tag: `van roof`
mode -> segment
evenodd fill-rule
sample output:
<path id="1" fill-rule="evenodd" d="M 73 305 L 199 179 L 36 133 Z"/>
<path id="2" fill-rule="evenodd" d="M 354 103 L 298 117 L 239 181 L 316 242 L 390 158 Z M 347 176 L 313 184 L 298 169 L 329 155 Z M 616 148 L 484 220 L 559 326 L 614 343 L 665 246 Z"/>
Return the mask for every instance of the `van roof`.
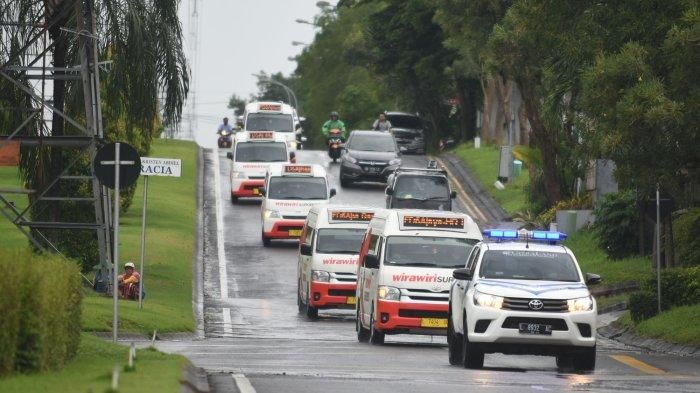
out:
<path id="1" fill-rule="evenodd" d="M 286 138 L 285 136 L 274 131 L 242 131 L 234 134 L 235 140 L 237 142 L 282 142 L 286 144 Z"/>
<path id="2" fill-rule="evenodd" d="M 321 165 L 315 164 L 295 164 L 287 163 L 285 164 L 271 164 L 268 169 L 269 176 L 284 176 L 307 177 L 326 177 L 326 171 Z"/>
<path id="3" fill-rule="evenodd" d="M 274 101 L 258 101 L 256 102 L 252 102 L 246 105 L 245 110 L 246 113 L 275 113 L 290 114 L 290 115 L 294 113 L 294 108 L 287 104 L 282 102 Z"/>
<path id="4" fill-rule="evenodd" d="M 393 233 L 397 234 L 408 231 L 418 231 L 460 233 L 471 239 L 483 239 L 482 234 L 478 226 L 470 216 L 461 213 L 431 210 L 411 209 L 381 209 L 375 213 L 370 225 L 374 229 L 382 230 L 385 235 Z"/>
<path id="5" fill-rule="evenodd" d="M 317 216 L 317 220 L 315 224 L 319 226 L 347 224 L 354 224 L 354 226 L 366 227 L 373 216 L 376 209 L 365 207 L 342 205 L 325 205 L 323 206 L 316 206 L 312 207 L 309 213 L 309 217 Z"/>

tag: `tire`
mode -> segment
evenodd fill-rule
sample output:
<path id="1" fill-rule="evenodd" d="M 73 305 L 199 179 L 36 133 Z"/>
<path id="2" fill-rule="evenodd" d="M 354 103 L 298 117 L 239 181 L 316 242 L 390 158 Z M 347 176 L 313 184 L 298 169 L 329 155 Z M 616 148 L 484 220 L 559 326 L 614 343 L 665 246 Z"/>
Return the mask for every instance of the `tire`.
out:
<path id="1" fill-rule="evenodd" d="M 370 335 L 370 331 L 363 326 L 361 320 L 359 313 L 359 307 L 357 307 L 356 318 L 356 329 L 358 342 L 365 343 L 369 341 Z"/>
<path id="2" fill-rule="evenodd" d="M 261 236 L 262 242 L 264 247 L 269 247 L 271 244 L 271 239 L 265 237 L 264 234 L 261 234 Z"/>
<path id="3" fill-rule="evenodd" d="M 475 345 L 470 343 L 468 337 L 465 330 L 465 334 L 462 335 L 462 356 L 463 364 L 464 368 L 475 369 L 479 369 L 483 368 L 484 358 L 484 352 L 479 350 Z M 466 321 L 462 326 L 467 326 Z"/>
<path id="4" fill-rule="evenodd" d="M 573 367 L 576 371 L 583 372 L 587 372 L 594 371 L 596 363 L 596 347 L 594 347 L 585 349 L 573 357 Z"/>
<path id="5" fill-rule="evenodd" d="M 369 341 L 372 345 L 383 345 L 385 340 L 385 333 L 380 331 L 376 330 L 375 325 L 374 315 L 375 313 L 373 309 L 370 318 Z"/>
<path id="6" fill-rule="evenodd" d="M 311 289 L 307 290 L 307 296 L 305 308 L 306 315 L 308 319 L 312 320 L 316 320 L 318 317 L 318 308 L 311 306 L 311 303 L 309 298 L 311 295 L 311 291 L 309 290 Z"/>
<path id="7" fill-rule="evenodd" d="M 454 332 L 454 327 L 452 322 L 451 314 L 448 318 L 447 336 L 448 348 L 448 353 L 449 361 L 451 365 L 462 365 L 463 360 L 462 343 L 462 335 Z"/>
<path id="8" fill-rule="evenodd" d="M 340 184 L 342 188 L 346 188 L 350 186 L 351 185 L 351 181 L 347 180 L 341 171 L 339 175 L 340 183 Z"/>
<path id="9" fill-rule="evenodd" d="M 332 162 L 335 163 L 337 163 L 337 158 L 333 158 Z"/>
<path id="10" fill-rule="evenodd" d="M 303 314 L 305 312 L 304 305 L 301 300 L 301 291 L 300 293 L 301 285 L 300 280 L 298 281 L 297 294 L 297 298 L 298 312 L 299 314 Z"/>
<path id="11" fill-rule="evenodd" d="M 231 203 L 233 204 L 237 204 L 239 200 L 239 198 L 237 196 L 231 195 Z"/>

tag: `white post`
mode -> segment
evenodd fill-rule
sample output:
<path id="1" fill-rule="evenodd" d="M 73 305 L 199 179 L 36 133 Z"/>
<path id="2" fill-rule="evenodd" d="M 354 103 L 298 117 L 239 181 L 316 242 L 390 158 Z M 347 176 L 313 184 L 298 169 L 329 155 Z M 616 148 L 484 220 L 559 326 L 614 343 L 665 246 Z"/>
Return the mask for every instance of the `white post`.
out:
<path id="1" fill-rule="evenodd" d="M 115 145 L 115 190 L 113 226 L 114 224 L 113 261 L 113 342 L 117 343 L 118 335 L 118 284 L 119 254 L 119 232 L 120 210 L 120 144 L 118 141 Z"/>
<path id="2" fill-rule="evenodd" d="M 142 213 L 142 230 L 141 239 L 140 262 L 140 269 L 139 292 L 139 309 L 143 309 L 143 297 L 142 299 L 144 280 L 144 269 L 145 247 L 145 238 L 146 224 L 147 206 L 148 184 L 149 176 L 144 176 L 143 206 Z"/>
<path id="3" fill-rule="evenodd" d="M 661 247 L 660 240 L 660 202 L 659 185 L 657 182 L 656 197 L 656 241 L 657 277 L 657 301 L 658 313 L 661 314 L 661 255 L 660 251 Z"/>

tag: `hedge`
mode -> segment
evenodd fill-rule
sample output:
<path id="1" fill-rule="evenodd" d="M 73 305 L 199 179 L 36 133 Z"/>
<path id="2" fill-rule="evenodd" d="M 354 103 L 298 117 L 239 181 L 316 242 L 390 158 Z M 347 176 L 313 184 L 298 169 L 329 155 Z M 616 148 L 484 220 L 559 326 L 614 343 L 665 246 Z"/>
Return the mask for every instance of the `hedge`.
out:
<path id="1" fill-rule="evenodd" d="M 694 208 L 677 217 L 673 222 L 673 241 L 677 259 L 680 265 L 685 266 L 695 266 L 700 265 L 700 208 Z"/>
<path id="2" fill-rule="evenodd" d="M 77 264 L 53 255 L 34 254 L 30 251 L 17 250 L 9 252 L 0 252 L 0 325 L 0 375 L 7 375 L 16 372 L 47 371 L 60 368 L 76 355 L 80 338 L 80 306 L 82 295 L 81 281 Z"/>
<path id="3" fill-rule="evenodd" d="M 681 268 L 665 270 L 661 272 L 661 298 L 662 310 L 667 310 L 677 306 L 700 304 L 700 265 L 692 268 Z M 640 291 L 631 295 L 629 302 L 630 313 L 632 318 L 635 322 L 640 322 L 656 315 L 658 310 L 657 301 L 657 285 L 655 277 L 644 282 Z"/>

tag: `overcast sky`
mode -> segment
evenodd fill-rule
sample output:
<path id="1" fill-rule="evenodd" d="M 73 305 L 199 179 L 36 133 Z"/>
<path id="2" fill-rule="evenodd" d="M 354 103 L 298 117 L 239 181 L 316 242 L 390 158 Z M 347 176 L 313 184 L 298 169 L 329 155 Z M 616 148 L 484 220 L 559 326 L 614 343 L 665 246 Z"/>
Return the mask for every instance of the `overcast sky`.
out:
<path id="1" fill-rule="evenodd" d="M 190 92 L 196 95 L 197 111 L 194 126 L 195 139 L 202 145 L 211 146 L 215 143 L 215 131 L 222 118 L 232 113 L 225 107 L 231 94 L 235 93 L 245 98 L 257 91 L 256 80 L 251 74 L 262 70 L 269 73 L 280 72 L 288 74 L 294 71 L 296 63 L 287 59 L 300 53 L 302 46 L 292 46 L 291 41 L 312 42 L 315 31 L 312 25 L 295 23 L 296 19 L 312 20 L 317 11 L 316 0 L 197 0 L 199 27 L 196 62 L 193 71 L 195 80 Z M 195 0 L 181 0 L 180 15 L 186 42 L 186 49 L 191 63 L 189 22 Z M 183 133 L 189 131 L 190 109 L 188 104 L 181 127 Z"/>

